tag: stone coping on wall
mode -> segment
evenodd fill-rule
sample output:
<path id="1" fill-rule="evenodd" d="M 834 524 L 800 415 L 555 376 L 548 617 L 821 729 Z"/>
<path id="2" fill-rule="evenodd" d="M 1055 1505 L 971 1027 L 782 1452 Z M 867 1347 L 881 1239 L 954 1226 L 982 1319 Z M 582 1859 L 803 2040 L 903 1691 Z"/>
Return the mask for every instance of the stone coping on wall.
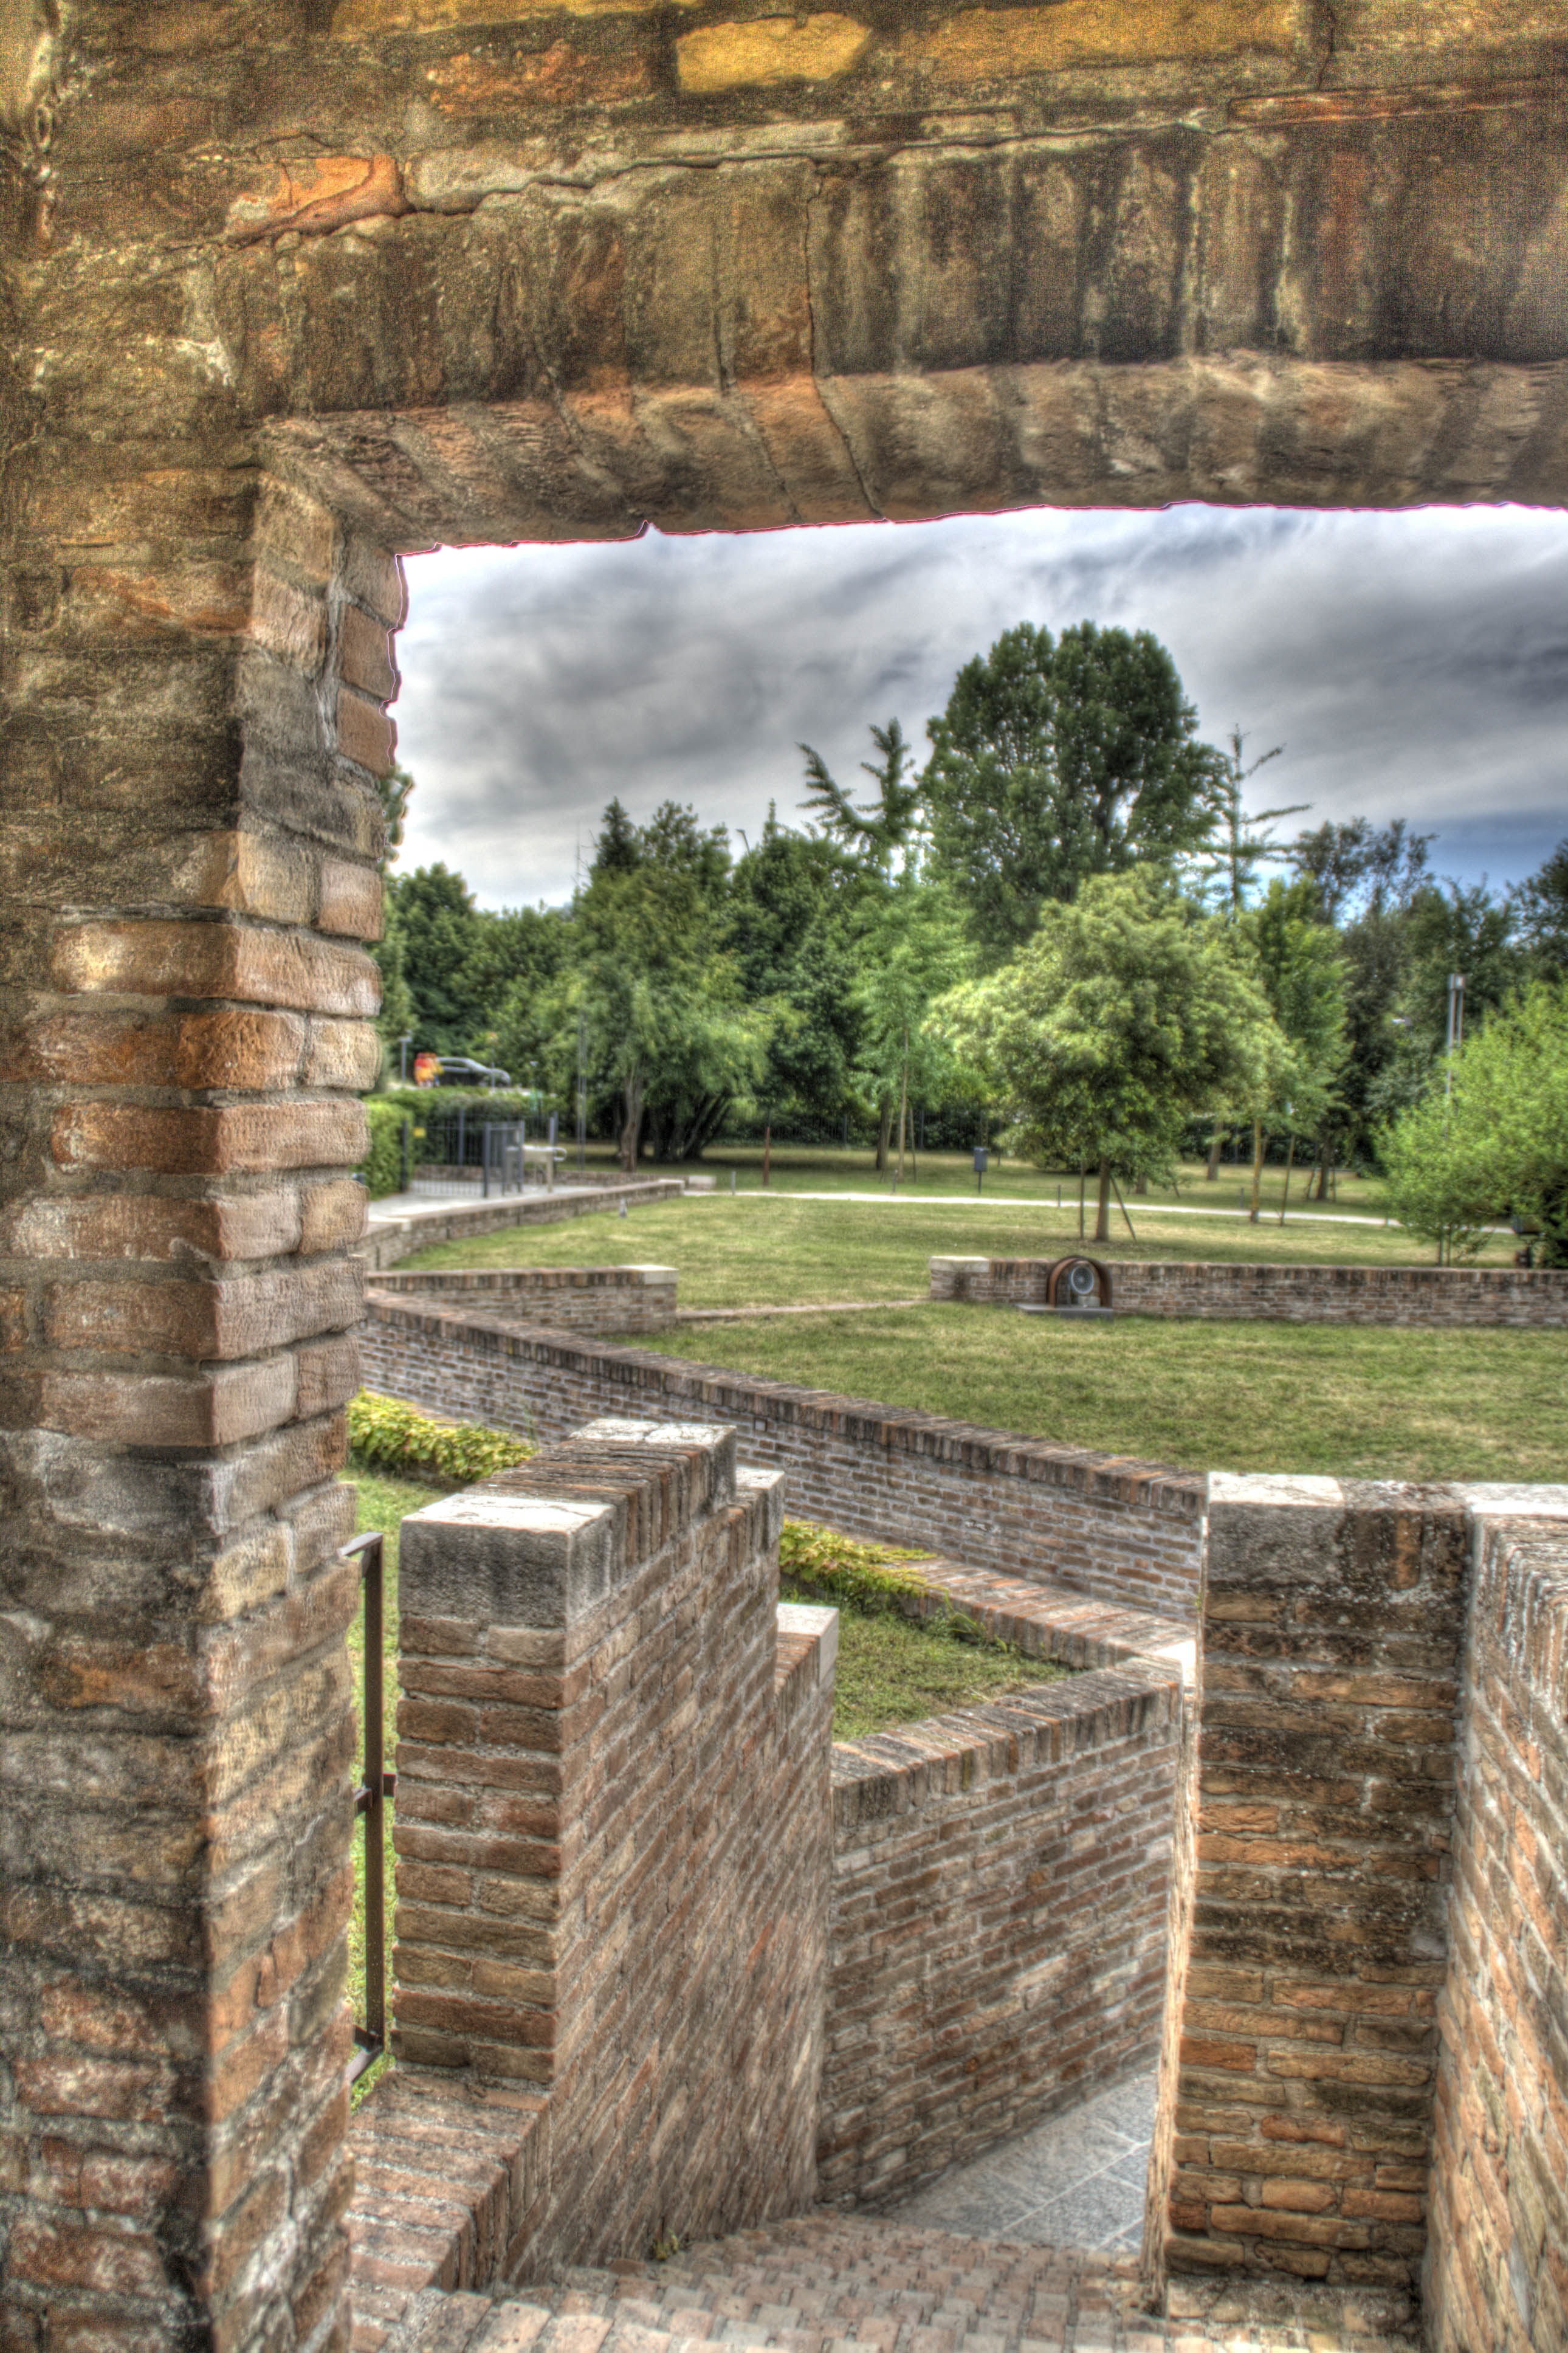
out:
<path id="1" fill-rule="evenodd" d="M 500 1295 L 552 1289 L 675 1287 L 678 1280 L 676 1268 L 642 1261 L 603 1265 L 528 1268 L 435 1269 L 377 1272 L 376 1289 L 394 1295 L 447 1293 Z"/>
<path id="2" fill-rule="evenodd" d="M 1189 1688 L 1196 1679 L 1196 1640 L 1188 1625 L 1146 1612 L 1088 1599 L 1067 1588 L 1044 1585 L 932 1556 L 910 1565 L 927 1589 L 926 1597 L 911 1599 L 911 1613 L 931 1617 L 951 1608 L 973 1620 L 992 1639 L 1083 1672 L 1152 1659 L 1178 1671 Z"/>
<path id="3" fill-rule="evenodd" d="M 1117 1314 L 1269 1321 L 1336 1322 L 1426 1326 L 1553 1328 L 1568 1325 L 1568 1269 L 1355 1266 L 1117 1260 L 1111 1263 L 1112 1305 Z M 1043 1305 L 1052 1260 L 936 1255 L 930 1260 L 930 1298 L 934 1301 Z"/>
<path id="4" fill-rule="evenodd" d="M 775 1421 L 899 1454 L 1071 1491 L 1095 1503 L 1148 1510 L 1190 1525 L 1195 1540 L 1202 1522 L 1205 1485 L 1203 1473 L 1003 1431 L 918 1411 L 701 1365 L 602 1341 L 572 1337 L 544 1324 L 530 1324 L 465 1308 L 410 1304 L 374 1286 L 365 1295 L 367 1318 L 440 1339 L 447 1336 L 501 1358 L 515 1357 L 565 1370 L 594 1371 L 626 1390 L 627 1413 L 645 1416 L 652 1400 L 679 1403 L 682 1419 L 700 1419 L 708 1413 L 744 1424 Z"/>
<path id="5" fill-rule="evenodd" d="M 961 1794 L 996 1774 L 1016 1774 L 1022 1763 L 1055 1763 L 1124 1736 L 1152 1721 L 1179 1725 L 1184 1677 L 1173 1663 L 1139 1657 L 1123 1664 L 1089 1671 L 833 1746 L 832 1779 L 836 1831 L 849 1831 L 858 1822 L 917 1809 L 930 1799 Z"/>

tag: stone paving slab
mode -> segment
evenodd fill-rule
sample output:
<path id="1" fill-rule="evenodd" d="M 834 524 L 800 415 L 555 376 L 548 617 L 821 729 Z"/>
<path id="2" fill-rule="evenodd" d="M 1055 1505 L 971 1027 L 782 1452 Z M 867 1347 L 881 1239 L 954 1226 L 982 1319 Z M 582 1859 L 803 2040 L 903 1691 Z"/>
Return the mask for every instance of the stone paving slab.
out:
<path id="1" fill-rule="evenodd" d="M 889 2221 L 903 2225 L 961 2231 L 1036 2245 L 1135 2255 L 1141 2247 L 1148 2159 L 1154 2122 L 1156 2077 L 1148 2070 L 948 2171 L 888 2213 Z"/>

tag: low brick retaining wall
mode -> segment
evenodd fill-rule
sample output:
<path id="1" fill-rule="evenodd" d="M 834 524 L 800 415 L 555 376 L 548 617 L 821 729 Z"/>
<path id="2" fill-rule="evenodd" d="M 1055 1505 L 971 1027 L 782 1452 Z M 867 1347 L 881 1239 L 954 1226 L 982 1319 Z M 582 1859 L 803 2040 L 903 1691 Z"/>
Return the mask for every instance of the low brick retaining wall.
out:
<path id="1" fill-rule="evenodd" d="M 571 1187 L 500 1197 L 489 1201 L 457 1202 L 396 1219 L 372 1216 L 355 1254 L 371 1270 L 384 1270 L 419 1251 L 450 1241 L 516 1228 L 560 1222 L 584 1215 L 615 1211 L 624 1198 L 629 1207 L 682 1197 L 685 1188 L 679 1179 L 624 1179 L 614 1181 L 573 1176 Z"/>
<path id="2" fill-rule="evenodd" d="M 1513 1326 L 1553 1329 L 1568 1325 L 1568 1270 L 1317 1266 L 1115 1261 L 1110 1264 L 1115 1314 L 1213 1319 L 1339 1323 L 1440 1327 Z M 1043 1305 L 1050 1261 L 934 1256 L 930 1260 L 930 1295 L 933 1300 Z"/>
<path id="3" fill-rule="evenodd" d="M 833 1748 L 834 1871 L 818 2194 L 841 2202 L 885 2202 L 1153 2058 L 1164 2003 L 1168 1881 L 1181 1756 L 1183 1687 L 1179 1670 L 1142 1658 Z"/>
<path id="4" fill-rule="evenodd" d="M 435 1303 L 402 1299 L 373 1289 L 360 1341 L 365 1385 L 437 1411 L 552 1440 L 603 1414 L 735 1425 L 749 1460 L 789 1471 L 792 1509 L 859 1535 L 902 1541 L 1026 1578 L 1062 1583 L 1101 1600 L 1189 1621 L 1194 1615 L 1205 1494 L 1201 1476 L 732 1373 Z"/>
<path id="5" fill-rule="evenodd" d="M 668 1328 L 677 1319 L 678 1271 L 671 1267 L 631 1264 L 619 1266 L 424 1271 L 377 1274 L 376 1288 L 383 1295 L 400 1298 L 432 1297 L 503 1315 L 584 1332 L 650 1332 Z"/>

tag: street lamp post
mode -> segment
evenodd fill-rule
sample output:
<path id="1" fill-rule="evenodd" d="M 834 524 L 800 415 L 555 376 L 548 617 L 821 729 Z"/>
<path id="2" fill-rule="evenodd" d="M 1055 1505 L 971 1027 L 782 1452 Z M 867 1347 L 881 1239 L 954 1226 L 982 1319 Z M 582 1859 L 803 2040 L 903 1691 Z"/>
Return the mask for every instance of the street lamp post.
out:
<path id="1" fill-rule="evenodd" d="M 405 1085 L 407 1079 L 407 1050 L 413 1040 L 413 1033 L 403 1033 L 399 1039 L 400 1050 L 400 1083 Z"/>

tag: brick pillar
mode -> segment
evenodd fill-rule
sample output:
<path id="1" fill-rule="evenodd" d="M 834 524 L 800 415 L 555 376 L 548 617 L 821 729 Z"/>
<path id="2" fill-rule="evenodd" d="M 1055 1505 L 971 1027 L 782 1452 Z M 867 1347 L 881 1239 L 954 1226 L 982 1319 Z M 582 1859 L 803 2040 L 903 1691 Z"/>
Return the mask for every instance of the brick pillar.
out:
<path id="1" fill-rule="evenodd" d="M 643 2253 L 661 2229 L 703 2237 L 805 2208 L 814 2196 L 830 1862 L 831 1646 L 817 1627 L 814 1672 L 782 1675 L 776 1600 L 784 1475 L 736 1471 L 734 1431 L 711 1426 L 610 1421 L 405 1522 L 401 1539 L 395 2045 L 401 2060 L 537 2095 L 549 2157 L 543 2196 L 504 2257 L 506 2271 Z"/>
<path id="2" fill-rule="evenodd" d="M 1437 2056 L 1436 2004 L 1447 1965 L 1446 1906 L 1456 1782 L 1455 1716 L 1464 1608 L 1466 1520 L 1462 1498 L 1451 1490 L 1215 1475 L 1210 1483 L 1195 1883 L 1177 2065 L 1165 2075 L 1162 2102 L 1174 2110 L 1164 2255 L 1171 2274 L 1320 2282 L 1331 2289 L 1379 2292 L 1393 2312 L 1409 2313 L 1420 2277 Z"/>
<path id="3" fill-rule="evenodd" d="M 13 2348 L 324 2347 L 346 2337 L 344 1929 L 351 1904 L 353 1700 L 344 1644 L 357 1576 L 335 1558 L 353 1517 L 338 1472 L 356 1363 L 363 1113 L 354 1096 L 375 1073 L 376 972 L 359 942 L 378 932 L 380 812 L 372 773 L 389 761 L 390 634 L 404 607 L 396 562 L 347 540 L 322 506 L 245 468 L 116 473 L 113 449 L 79 463 L 60 450 L 32 489 L 6 615 L 3 853 L 10 923 L 0 948 L 0 1479 L 8 1521 L 0 1586 L 0 2343 Z"/>

